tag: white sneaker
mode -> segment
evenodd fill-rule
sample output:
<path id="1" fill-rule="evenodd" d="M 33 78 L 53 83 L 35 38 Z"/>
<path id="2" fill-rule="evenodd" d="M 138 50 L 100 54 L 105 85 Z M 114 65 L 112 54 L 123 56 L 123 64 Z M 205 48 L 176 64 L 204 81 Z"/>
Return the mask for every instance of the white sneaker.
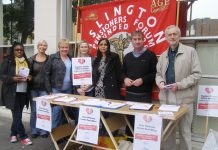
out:
<path id="1" fill-rule="evenodd" d="M 18 141 L 16 136 L 11 136 L 10 142 L 12 143 L 16 143 Z"/>

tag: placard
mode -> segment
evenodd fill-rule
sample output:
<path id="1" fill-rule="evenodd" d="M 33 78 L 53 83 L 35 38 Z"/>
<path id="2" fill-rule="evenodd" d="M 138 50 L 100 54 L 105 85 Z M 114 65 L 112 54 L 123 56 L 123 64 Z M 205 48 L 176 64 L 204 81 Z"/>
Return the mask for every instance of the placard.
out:
<path id="1" fill-rule="evenodd" d="M 92 85 L 92 68 L 91 57 L 80 57 L 78 58 L 72 58 L 72 73 L 73 85 Z"/>
<path id="2" fill-rule="evenodd" d="M 205 85 L 207 86 L 199 86 L 198 96 L 197 109 L 197 115 L 204 116 L 218 117 L 218 86 L 209 86 Z"/>
<path id="3" fill-rule="evenodd" d="M 83 106 L 80 106 L 79 114 L 78 127 L 76 140 L 90 143 L 94 144 L 98 144 L 99 127 L 100 119 L 100 110 L 99 108 Z"/>
<path id="4" fill-rule="evenodd" d="M 51 132 L 52 117 L 51 112 L 51 107 L 49 101 L 48 101 L 44 99 L 36 99 L 36 128 L 42 129 L 47 131 Z"/>
<path id="5" fill-rule="evenodd" d="M 150 114 L 144 114 L 140 113 L 135 115 L 135 120 L 134 133 L 134 137 L 133 150 L 160 150 L 161 138 L 162 120 L 158 115 Z"/>

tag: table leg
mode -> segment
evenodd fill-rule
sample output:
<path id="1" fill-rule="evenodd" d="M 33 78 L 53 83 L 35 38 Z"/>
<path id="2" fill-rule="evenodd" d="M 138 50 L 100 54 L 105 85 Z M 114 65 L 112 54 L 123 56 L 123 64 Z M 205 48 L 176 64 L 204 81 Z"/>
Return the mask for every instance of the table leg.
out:
<path id="1" fill-rule="evenodd" d="M 52 133 L 50 131 L 50 135 L 53 142 L 56 150 L 60 150 L 60 149 L 57 143 L 53 137 Z"/>
<path id="2" fill-rule="evenodd" d="M 124 115 L 125 123 L 126 121 L 127 125 L 129 128 L 132 134 L 133 135 L 134 135 L 134 131 L 126 115 Z"/>
<path id="3" fill-rule="evenodd" d="M 114 138 L 111 131 L 110 130 L 110 129 L 103 115 L 102 116 L 102 112 L 100 115 L 102 122 L 104 125 L 110 137 L 110 140 L 111 138 L 113 145 L 114 143 L 115 149 L 118 149 L 118 147 L 117 143 Z"/>
<path id="4" fill-rule="evenodd" d="M 165 142 L 175 128 L 179 121 L 180 120 L 171 120 L 167 125 L 164 130 L 162 136 L 162 142 Z"/>
<path id="5" fill-rule="evenodd" d="M 76 132 L 78 127 L 78 125 L 77 125 L 74 130 L 67 142 L 67 143 L 64 148 L 64 150 L 68 147 L 69 143 L 73 140 L 72 139 Z M 75 137 L 74 136 L 74 138 L 75 138 Z"/>

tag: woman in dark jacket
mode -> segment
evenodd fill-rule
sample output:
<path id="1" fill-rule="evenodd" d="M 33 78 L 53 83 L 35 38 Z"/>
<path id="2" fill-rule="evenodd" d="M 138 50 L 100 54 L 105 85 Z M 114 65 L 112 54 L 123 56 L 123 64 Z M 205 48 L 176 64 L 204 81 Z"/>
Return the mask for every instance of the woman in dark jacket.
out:
<path id="1" fill-rule="evenodd" d="M 121 99 L 120 93 L 121 81 L 121 63 L 118 54 L 114 53 L 110 51 L 110 44 L 108 39 L 104 38 L 103 38 L 99 40 L 98 44 L 97 57 L 94 62 L 93 71 L 93 83 L 95 87 L 95 96 L 98 97 L 110 99 Z"/>
<path id="2" fill-rule="evenodd" d="M 47 50 L 48 45 L 46 41 L 44 40 L 40 40 L 37 45 L 37 47 L 38 53 L 29 58 L 30 67 L 30 71 L 32 76 L 30 87 L 32 99 L 34 97 L 44 96 L 42 95 L 47 95 L 47 93 L 45 87 L 45 64 L 48 59 L 49 56 L 44 52 Z M 30 120 L 31 136 L 32 138 L 36 138 L 39 134 L 43 138 L 47 138 L 48 136 L 48 132 L 44 130 L 36 128 L 36 102 L 32 100 L 31 101 L 31 113 Z"/>
<path id="3" fill-rule="evenodd" d="M 70 52 L 70 48 L 69 41 L 66 39 L 61 39 L 58 44 L 59 51 L 57 53 L 50 55 L 45 67 L 45 86 L 46 90 L 50 95 L 54 93 L 61 93 L 72 94 L 73 90 L 72 81 L 72 77 L 71 58 L 69 54 Z M 55 128 L 62 124 L 62 107 L 60 106 L 55 106 L 53 107 L 52 108 L 52 128 Z"/>
<path id="4" fill-rule="evenodd" d="M 23 109 L 25 105 L 28 107 L 29 101 L 30 95 L 29 97 L 28 86 L 28 81 L 32 79 L 28 72 L 29 70 L 29 65 L 24 50 L 24 46 L 20 43 L 15 43 L 13 44 L 10 55 L 3 62 L 1 66 L 0 73 L 0 78 L 2 82 L 2 93 L 1 97 L 2 101 L 2 105 L 7 107 L 5 108 L 7 108 L 11 109 L 13 121 L 12 120 L 11 131 L 11 138 L 10 143 L 14 143 L 18 141 L 17 136 L 18 134 L 21 141 L 21 143 L 25 145 L 31 145 L 32 143 L 25 132 L 25 130 L 22 121 L 22 115 Z"/>

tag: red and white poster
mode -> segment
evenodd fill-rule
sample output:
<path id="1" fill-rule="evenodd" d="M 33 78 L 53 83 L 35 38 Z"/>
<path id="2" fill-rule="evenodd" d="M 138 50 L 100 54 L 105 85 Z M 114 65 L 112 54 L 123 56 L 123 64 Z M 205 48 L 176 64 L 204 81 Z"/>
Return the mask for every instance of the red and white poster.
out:
<path id="1" fill-rule="evenodd" d="M 78 58 L 72 58 L 72 73 L 73 85 L 92 85 L 92 68 L 91 57 L 80 57 Z"/>
<path id="2" fill-rule="evenodd" d="M 51 106 L 48 100 L 44 99 L 42 99 L 38 98 L 37 100 L 36 98 L 36 128 L 42 129 L 47 131 L 51 132 L 52 117 L 51 112 Z"/>
<path id="3" fill-rule="evenodd" d="M 91 54 L 96 55 L 96 51 L 98 44 L 99 38 L 109 38 L 111 45 L 111 50 L 117 53 L 122 57 L 127 53 L 133 50 L 131 43 L 130 35 L 133 31 L 137 30 L 141 30 L 144 34 L 145 39 L 145 47 L 147 47 L 158 55 L 159 55 L 168 47 L 164 34 L 165 28 L 169 25 L 175 24 L 176 20 L 176 0 L 128 0 L 124 1 L 116 1 L 93 5 L 87 6 L 80 8 L 81 12 L 82 22 L 81 20 L 82 28 L 82 39 L 88 41 L 93 49 Z"/>
<path id="4" fill-rule="evenodd" d="M 197 115 L 204 116 L 218 117 L 218 86 L 199 86 L 198 94 L 197 111 Z"/>
<path id="5" fill-rule="evenodd" d="M 162 118 L 157 115 L 151 114 L 144 114 L 140 113 L 135 115 L 135 120 L 134 133 L 134 137 L 133 150 L 160 150 L 161 138 L 162 122 Z"/>
<path id="6" fill-rule="evenodd" d="M 98 144 L 99 129 L 100 119 L 100 110 L 99 108 L 83 106 L 80 106 L 79 114 L 78 127 L 76 140 L 90 143 L 94 144 Z"/>

